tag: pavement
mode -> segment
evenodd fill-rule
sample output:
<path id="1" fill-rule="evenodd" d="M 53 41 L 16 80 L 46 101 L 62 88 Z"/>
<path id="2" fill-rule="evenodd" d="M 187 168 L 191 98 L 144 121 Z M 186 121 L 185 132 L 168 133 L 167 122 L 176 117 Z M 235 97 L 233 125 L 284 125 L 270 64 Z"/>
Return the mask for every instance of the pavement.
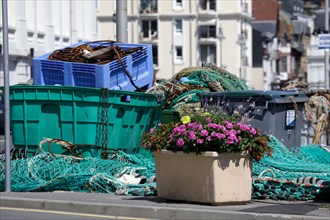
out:
<path id="1" fill-rule="evenodd" d="M 206 219 L 252 219 L 256 220 L 267 219 L 314 220 L 322 219 L 326 220 L 330 220 L 330 203 L 326 203 L 310 201 L 305 202 L 299 201 L 292 202 L 286 201 L 262 200 L 254 200 L 244 205 L 233 205 L 215 206 L 167 200 L 153 196 L 128 196 L 99 193 L 83 193 L 57 191 L 53 192 L 0 192 L 0 206 L 5 207 L 24 208 L 74 212 L 104 215 L 111 215 L 155 219 L 197 219 L 201 220 Z"/>

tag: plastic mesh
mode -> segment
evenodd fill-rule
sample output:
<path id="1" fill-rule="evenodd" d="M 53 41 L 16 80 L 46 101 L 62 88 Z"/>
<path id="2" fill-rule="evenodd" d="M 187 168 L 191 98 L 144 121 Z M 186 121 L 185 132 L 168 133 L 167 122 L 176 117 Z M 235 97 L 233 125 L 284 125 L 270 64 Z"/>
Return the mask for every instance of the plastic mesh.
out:
<path id="1" fill-rule="evenodd" d="M 53 191 L 58 190 L 82 192 L 92 192 L 113 193 L 123 195 L 156 195 L 155 168 L 155 163 L 153 158 L 147 158 L 141 155 L 124 154 L 126 153 L 119 151 L 109 159 L 92 158 L 78 159 L 66 156 L 59 156 L 55 157 L 48 153 L 38 155 L 31 158 L 11 160 L 11 190 L 16 192 L 41 191 Z M 274 151 L 272 156 L 266 156 L 259 161 L 253 161 L 253 189 L 252 198 L 264 199 L 262 198 L 275 199 L 298 200 L 321 199 L 330 198 L 330 152 L 328 148 L 317 145 L 310 145 L 290 150 L 283 145 L 280 141 L 271 135 L 271 142 L 269 142 Z M 0 160 L 0 191 L 5 191 L 5 164 L 3 160 Z M 122 181 L 124 174 L 139 182 Z"/>

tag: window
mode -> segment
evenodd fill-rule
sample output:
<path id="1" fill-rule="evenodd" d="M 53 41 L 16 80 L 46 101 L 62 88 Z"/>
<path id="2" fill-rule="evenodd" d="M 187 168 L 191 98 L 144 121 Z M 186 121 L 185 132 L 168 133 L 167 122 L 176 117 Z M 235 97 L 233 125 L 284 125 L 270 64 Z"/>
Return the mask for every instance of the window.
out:
<path id="1" fill-rule="evenodd" d="M 183 32 L 182 29 L 182 20 L 180 19 L 176 20 L 175 21 L 175 32 L 178 33 L 182 33 Z"/>
<path id="2" fill-rule="evenodd" d="M 175 0 L 175 4 L 176 2 L 175 6 L 180 7 L 182 7 L 182 0 Z"/>
<path id="3" fill-rule="evenodd" d="M 212 38 L 210 37 L 215 38 L 216 36 L 216 27 L 215 25 L 212 25 L 208 26 L 200 26 L 199 29 L 199 38 Z"/>
<path id="4" fill-rule="evenodd" d="M 248 3 L 247 2 L 243 2 L 242 5 L 242 12 L 244 13 L 248 13 Z"/>
<path id="5" fill-rule="evenodd" d="M 141 0 L 140 3 L 140 13 L 157 13 L 158 9 L 157 4 L 157 0 Z"/>
<path id="6" fill-rule="evenodd" d="M 142 33 L 143 38 L 154 38 L 152 39 L 156 38 L 157 40 L 157 20 L 145 20 L 143 21 L 142 22 Z"/>
<path id="7" fill-rule="evenodd" d="M 214 45 L 200 45 L 200 60 L 203 64 L 203 62 L 207 62 L 211 63 L 216 64 L 216 46 Z"/>
<path id="8" fill-rule="evenodd" d="M 200 0 L 199 3 L 199 7 L 203 10 L 207 10 L 205 11 L 212 10 L 212 11 L 216 10 L 216 0 Z"/>
<path id="9" fill-rule="evenodd" d="M 153 59 L 153 64 L 156 66 L 158 66 L 158 46 L 156 45 L 152 45 L 152 49 Z"/>
<path id="10" fill-rule="evenodd" d="M 180 46 L 178 47 L 176 47 L 175 50 L 176 54 L 175 55 L 175 60 L 178 61 L 182 61 L 183 60 L 183 56 L 182 52 L 183 54 L 182 47 Z"/>
<path id="11" fill-rule="evenodd" d="M 281 59 L 280 64 L 280 72 L 287 72 L 287 56 L 283 56 Z"/>

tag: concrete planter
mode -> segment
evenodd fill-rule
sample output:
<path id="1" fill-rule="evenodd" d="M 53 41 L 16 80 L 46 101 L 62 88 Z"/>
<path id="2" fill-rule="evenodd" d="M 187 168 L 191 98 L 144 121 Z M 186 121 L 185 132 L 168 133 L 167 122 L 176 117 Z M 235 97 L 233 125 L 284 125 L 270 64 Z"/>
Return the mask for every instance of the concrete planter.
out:
<path id="1" fill-rule="evenodd" d="M 233 153 L 227 153 L 219 154 L 215 152 L 206 152 L 201 155 L 196 155 L 192 153 L 174 152 L 162 150 L 163 151 L 154 153 L 156 165 L 157 191 L 158 197 L 169 199 L 205 203 L 215 205 L 219 205 L 227 203 L 245 203 L 251 200 L 251 194 L 252 180 L 251 176 L 252 168 L 252 163 L 251 156 L 247 154 Z"/>

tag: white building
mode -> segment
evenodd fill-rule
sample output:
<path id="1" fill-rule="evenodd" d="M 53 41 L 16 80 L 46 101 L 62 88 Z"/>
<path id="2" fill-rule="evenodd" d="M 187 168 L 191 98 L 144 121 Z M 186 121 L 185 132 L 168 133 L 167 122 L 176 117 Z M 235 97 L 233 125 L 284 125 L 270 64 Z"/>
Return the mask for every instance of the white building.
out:
<path id="1" fill-rule="evenodd" d="M 31 79 L 31 57 L 38 56 L 69 45 L 78 41 L 85 40 L 92 40 L 97 39 L 96 20 L 96 0 L 91 1 L 79 0 L 70 1 L 66 0 L 8 0 L 8 23 L 9 57 L 9 80 L 11 85 L 21 83 L 25 83 Z M 1 50 L 0 63 L 0 85 L 3 85 L 3 54 Z M 2 18 L 2 5 L 0 5 L 1 9 L 0 13 Z M 1 46 L 3 38 L 1 29 Z M 1 20 L 1 26 L 2 28 L 2 19 Z"/>
<path id="2" fill-rule="evenodd" d="M 251 16 L 251 0 L 245 0 L 236 1 L 196 0 L 142 0 L 140 1 L 128 1 L 127 5 L 128 17 L 128 42 L 135 43 L 149 43 L 153 45 L 154 64 L 157 78 L 162 79 L 170 78 L 173 75 L 185 67 L 200 66 L 202 62 L 211 62 L 224 67 L 230 72 L 235 74 L 251 82 L 252 45 Z M 116 1 L 99 1 L 97 13 L 99 36 L 100 39 L 116 39 L 116 25 L 115 21 L 116 5 Z"/>
<path id="3" fill-rule="evenodd" d="M 325 66 L 325 49 L 318 49 L 318 36 L 316 35 L 311 35 L 311 42 L 310 46 L 307 51 L 308 59 L 308 64 L 307 69 L 308 67 L 307 81 L 309 85 L 309 89 L 324 89 L 328 87 L 326 87 Z"/>
<path id="4" fill-rule="evenodd" d="M 219 66 L 223 66 L 230 72 L 246 80 L 248 84 L 253 85 L 252 76 L 252 59 L 251 0 L 221 1 L 216 0 L 127 0 L 128 28 L 128 43 L 149 43 L 153 45 L 154 65 L 157 79 L 167 79 L 185 67 L 200 66 L 202 62 L 211 62 Z M 116 40 L 116 0 L 90 0 L 8 0 L 10 67 L 10 84 L 24 83 L 31 78 L 31 57 L 40 55 L 64 47 L 81 40 Z"/>

